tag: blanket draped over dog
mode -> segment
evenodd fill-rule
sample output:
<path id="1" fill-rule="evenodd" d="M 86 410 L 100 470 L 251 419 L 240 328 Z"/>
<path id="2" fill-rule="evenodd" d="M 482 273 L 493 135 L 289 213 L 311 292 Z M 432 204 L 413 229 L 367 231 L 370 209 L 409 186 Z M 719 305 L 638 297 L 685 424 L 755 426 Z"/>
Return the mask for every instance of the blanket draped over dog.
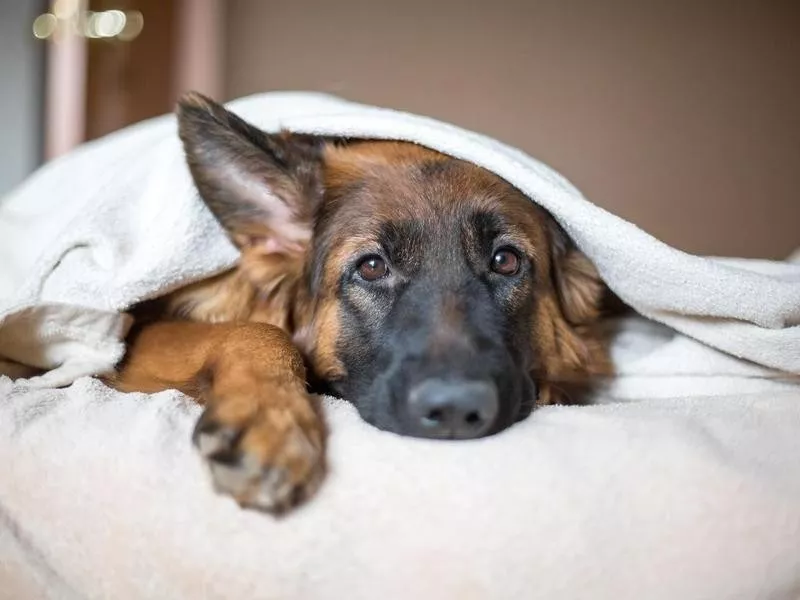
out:
<path id="1" fill-rule="evenodd" d="M 173 116 L 157 118 L 94 142 L 46 166 L 0 203 L 0 373 L 0 434 L 0 597 L 119 598 L 253 597 L 260 598 L 798 598 L 800 588 L 800 264 L 698 257 L 680 252 L 588 201 L 561 175 L 519 151 L 487 137 L 423 117 L 356 104 L 316 93 L 261 94 L 231 103 L 229 108 L 262 129 L 416 142 L 485 167 L 504 178 L 550 212 L 597 267 L 606 283 L 643 317 L 622 322 L 613 349 L 618 375 L 599 391 L 594 407 L 547 407 L 502 434 L 485 440 L 451 443 L 402 438 L 372 429 L 345 402 L 323 399 L 330 430 L 330 475 L 315 501 L 283 520 L 239 510 L 231 499 L 215 496 L 190 443 L 190 430 L 200 410 L 177 391 L 148 396 L 113 392 L 89 376 L 108 370 L 123 356 L 129 306 L 234 266 L 238 254 L 197 194 L 184 162 Z"/>

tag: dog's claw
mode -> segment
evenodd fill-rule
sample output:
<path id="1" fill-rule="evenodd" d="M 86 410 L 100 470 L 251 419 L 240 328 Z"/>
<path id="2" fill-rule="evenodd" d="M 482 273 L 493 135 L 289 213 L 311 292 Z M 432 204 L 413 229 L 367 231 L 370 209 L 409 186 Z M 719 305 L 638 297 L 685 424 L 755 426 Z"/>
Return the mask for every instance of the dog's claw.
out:
<path id="1" fill-rule="evenodd" d="M 208 464 L 215 489 L 220 493 L 232 496 L 241 506 L 279 514 L 297 505 L 312 495 L 320 484 L 324 473 L 321 423 L 310 407 L 301 404 L 280 402 L 273 404 L 252 403 L 253 410 L 243 414 L 240 410 L 226 411 L 226 402 L 214 402 L 203 414 L 198 422 L 193 435 L 194 444 Z"/>

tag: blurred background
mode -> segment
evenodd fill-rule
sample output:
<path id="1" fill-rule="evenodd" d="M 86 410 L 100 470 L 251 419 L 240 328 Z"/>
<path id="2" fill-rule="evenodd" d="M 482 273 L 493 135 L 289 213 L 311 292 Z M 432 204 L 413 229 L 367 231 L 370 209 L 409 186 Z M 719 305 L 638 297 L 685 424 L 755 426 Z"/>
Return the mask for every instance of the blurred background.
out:
<path id="1" fill-rule="evenodd" d="M 259 91 L 286 89 L 327 91 L 350 99 L 423 113 L 498 137 L 551 164 L 579 186 L 590 199 L 678 248 L 697 253 L 782 259 L 800 244 L 800 2 L 793 0 L 315 0 L 0 0 L 0 195 L 14 186 L 39 165 L 81 143 L 138 121 L 170 111 L 182 90 L 197 89 L 223 101 Z"/>

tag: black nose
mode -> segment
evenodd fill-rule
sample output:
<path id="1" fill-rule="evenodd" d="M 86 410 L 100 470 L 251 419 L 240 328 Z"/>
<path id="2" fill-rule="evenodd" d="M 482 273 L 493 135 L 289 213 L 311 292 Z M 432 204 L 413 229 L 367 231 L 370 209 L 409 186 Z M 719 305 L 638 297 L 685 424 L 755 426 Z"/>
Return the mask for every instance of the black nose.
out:
<path id="1" fill-rule="evenodd" d="M 497 387 L 491 382 L 465 380 L 449 381 L 438 379 L 429 379 L 412 389 L 408 397 L 408 410 L 414 435 L 432 438 L 463 439 L 475 438 L 485 434 L 495 421 L 499 408 Z"/>

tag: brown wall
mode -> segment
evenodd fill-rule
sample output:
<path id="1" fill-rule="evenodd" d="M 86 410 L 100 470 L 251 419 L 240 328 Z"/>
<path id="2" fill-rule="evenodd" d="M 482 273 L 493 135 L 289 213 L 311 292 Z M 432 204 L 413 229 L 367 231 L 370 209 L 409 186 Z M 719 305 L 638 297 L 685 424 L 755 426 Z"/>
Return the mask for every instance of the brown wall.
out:
<path id="1" fill-rule="evenodd" d="M 228 0 L 227 96 L 231 97 L 271 89 L 311 89 L 332 92 L 352 99 L 424 113 L 487 133 L 518 146 L 562 171 L 593 201 L 630 220 L 669 243 L 691 252 L 781 258 L 800 245 L 800 1 L 666 0 L 406 0 L 402 2 L 375 0 Z"/>

